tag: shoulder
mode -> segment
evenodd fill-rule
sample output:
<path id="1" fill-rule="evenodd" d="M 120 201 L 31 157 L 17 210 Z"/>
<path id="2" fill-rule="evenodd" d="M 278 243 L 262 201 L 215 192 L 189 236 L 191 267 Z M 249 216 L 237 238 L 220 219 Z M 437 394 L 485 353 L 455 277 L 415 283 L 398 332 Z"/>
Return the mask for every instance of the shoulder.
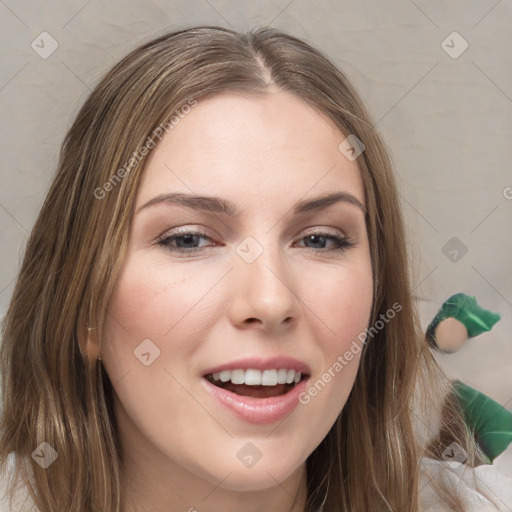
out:
<path id="1" fill-rule="evenodd" d="M 428 512 L 447 512 L 451 510 L 448 506 L 444 505 L 436 490 L 436 484 L 442 480 L 449 489 L 460 496 L 466 507 L 466 512 L 507 512 L 512 510 L 512 477 L 503 473 L 494 465 L 482 465 L 473 468 L 456 462 L 446 462 L 425 457 L 421 459 L 420 496 L 421 510 Z"/>

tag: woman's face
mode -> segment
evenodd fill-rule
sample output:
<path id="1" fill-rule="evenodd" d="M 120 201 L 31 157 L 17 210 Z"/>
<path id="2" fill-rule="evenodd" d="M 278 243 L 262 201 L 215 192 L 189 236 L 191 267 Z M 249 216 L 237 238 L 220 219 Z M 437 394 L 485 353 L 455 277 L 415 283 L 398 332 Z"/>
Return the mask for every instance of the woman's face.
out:
<path id="1" fill-rule="evenodd" d="M 353 343 L 369 323 L 373 289 L 371 264 L 364 212 L 356 203 L 364 204 L 364 190 L 356 160 L 350 160 L 337 148 L 346 137 L 310 106 L 289 93 L 275 92 L 256 98 L 226 93 L 200 101 L 150 153 L 138 192 L 126 259 L 109 306 L 105 340 L 101 341 L 102 359 L 116 392 L 116 417 L 129 466 L 145 471 L 199 478 L 225 489 L 244 491 L 268 489 L 296 473 L 329 431 L 346 402 L 354 381 L 361 355 Z M 343 193 L 342 199 L 317 209 L 314 204 L 295 213 L 298 205 L 332 193 Z M 273 385 L 276 376 L 295 379 L 293 370 L 302 370 L 302 380 L 294 390 L 290 384 Z M 204 378 L 209 373 L 236 381 L 219 387 Z M 172 193 L 206 198 L 189 203 L 172 201 Z M 221 201 L 232 206 L 236 213 L 220 211 Z M 252 385 L 262 374 L 264 387 Z M 235 384 L 242 374 L 250 384 Z"/>

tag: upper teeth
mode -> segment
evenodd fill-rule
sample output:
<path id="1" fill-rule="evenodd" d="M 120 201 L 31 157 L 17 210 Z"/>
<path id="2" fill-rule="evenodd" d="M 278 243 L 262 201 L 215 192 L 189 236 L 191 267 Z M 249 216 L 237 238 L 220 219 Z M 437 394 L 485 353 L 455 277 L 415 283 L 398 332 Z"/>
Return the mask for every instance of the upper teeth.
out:
<path id="1" fill-rule="evenodd" d="M 240 369 L 234 370 L 227 370 L 212 374 L 213 380 L 225 382 L 230 381 L 234 384 L 274 386 L 278 384 L 291 384 L 292 382 L 297 383 L 301 380 L 301 372 L 298 372 L 292 369 L 270 369 L 262 371 L 255 369 L 248 369 L 246 370 Z"/>

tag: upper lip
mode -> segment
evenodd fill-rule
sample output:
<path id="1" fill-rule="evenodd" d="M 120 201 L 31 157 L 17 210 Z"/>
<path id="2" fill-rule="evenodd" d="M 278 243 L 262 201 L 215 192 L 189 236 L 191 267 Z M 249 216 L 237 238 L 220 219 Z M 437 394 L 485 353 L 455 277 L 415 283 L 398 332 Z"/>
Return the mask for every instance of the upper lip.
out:
<path id="1" fill-rule="evenodd" d="M 209 368 L 203 372 L 203 376 L 227 370 L 246 369 L 257 369 L 261 371 L 269 369 L 293 369 L 304 374 L 310 375 L 311 371 L 308 365 L 304 362 L 285 355 L 281 355 L 267 359 L 263 359 L 260 357 L 249 357 L 236 360 Z"/>

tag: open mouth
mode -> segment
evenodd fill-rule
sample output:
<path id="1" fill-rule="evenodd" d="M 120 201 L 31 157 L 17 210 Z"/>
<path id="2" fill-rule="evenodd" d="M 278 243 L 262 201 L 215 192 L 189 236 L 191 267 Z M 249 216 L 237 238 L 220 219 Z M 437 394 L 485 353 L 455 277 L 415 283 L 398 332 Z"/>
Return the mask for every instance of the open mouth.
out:
<path id="1" fill-rule="evenodd" d="M 291 391 L 298 383 L 310 377 L 307 374 L 301 375 L 300 381 L 287 384 L 261 385 L 235 384 L 229 380 L 225 382 L 213 379 L 213 374 L 209 374 L 204 376 L 208 381 L 216 386 L 229 391 L 238 395 L 256 398 L 266 398 L 284 395 Z"/>

